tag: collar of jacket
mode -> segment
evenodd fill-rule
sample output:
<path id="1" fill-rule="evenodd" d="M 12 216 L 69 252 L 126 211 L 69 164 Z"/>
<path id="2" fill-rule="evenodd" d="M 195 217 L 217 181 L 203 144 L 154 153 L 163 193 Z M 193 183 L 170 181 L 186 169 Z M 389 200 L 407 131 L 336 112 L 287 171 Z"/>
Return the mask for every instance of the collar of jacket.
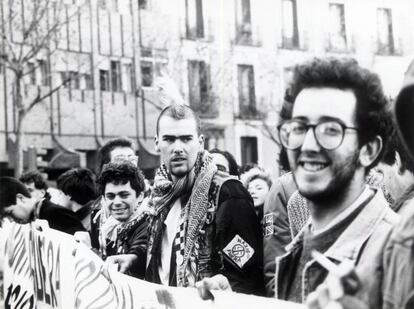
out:
<path id="1" fill-rule="evenodd" d="M 324 254 L 326 256 L 337 261 L 341 261 L 345 259 L 349 259 L 352 261 L 356 261 L 362 246 L 372 234 L 379 223 L 388 215 L 398 217 L 390 208 L 381 190 L 370 188 L 375 191 L 376 191 L 374 195 L 367 203 L 360 213 L 351 223 L 335 242 Z M 291 243 L 286 246 L 287 253 L 280 258 L 282 258 L 291 254 L 293 250 L 302 246 L 305 230 L 308 229 L 311 223 L 309 219 L 309 221 L 292 241 Z"/>

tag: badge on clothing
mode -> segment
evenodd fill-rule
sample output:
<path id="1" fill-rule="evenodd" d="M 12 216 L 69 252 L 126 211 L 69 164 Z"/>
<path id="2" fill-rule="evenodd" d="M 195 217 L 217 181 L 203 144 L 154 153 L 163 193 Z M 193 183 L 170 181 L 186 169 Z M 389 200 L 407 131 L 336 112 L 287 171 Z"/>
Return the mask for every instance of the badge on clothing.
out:
<path id="1" fill-rule="evenodd" d="M 270 213 L 265 215 L 263 220 L 264 222 L 264 237 L 269 237 L 267 236 L 273 235 L 274 231 L 273 218 L 273 214 Z"/>
<path id="2" fill-rule="evenodd" d="M 237 234 L 235 236 L 227 245 L 223 250 L 224 253 L 237 265 L 241 268 L 249 261 L 254 254 L 254 249 L 244 240 Z"/>

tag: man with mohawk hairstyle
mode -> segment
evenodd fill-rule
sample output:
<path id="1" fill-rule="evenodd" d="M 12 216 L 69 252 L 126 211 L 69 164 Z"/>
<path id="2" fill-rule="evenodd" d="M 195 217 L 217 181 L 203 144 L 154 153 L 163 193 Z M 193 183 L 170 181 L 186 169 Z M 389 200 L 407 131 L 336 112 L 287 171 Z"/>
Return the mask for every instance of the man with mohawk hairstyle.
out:
<path id="1" fill-rule="evenodd" d="M 166 285 L 186 287 L 195 285 L 197 281 L 217 275 L 226 277 L 235 291 L 247 293 L 263 294 L 262 261 L 262 239 L 260 223 L 254 212 L 252 199 L 239 181 L 217 170 L 208 152 L 204 150 L 204 137 L 200 132 L 200 120 L 191 108 L 183 104 L 178 95 L 170 95 L 172 88 L 163 84 L 160 90 L 168 90 L 162 95 L 165 102 L 173 103 L 163 109 L 158 118 L 156 127 L 155 148 L 160 153 L 162 164 L 155 177 L 154 191 L 150 201 L 151 210 L 147 257 L 146 280 Z"/>

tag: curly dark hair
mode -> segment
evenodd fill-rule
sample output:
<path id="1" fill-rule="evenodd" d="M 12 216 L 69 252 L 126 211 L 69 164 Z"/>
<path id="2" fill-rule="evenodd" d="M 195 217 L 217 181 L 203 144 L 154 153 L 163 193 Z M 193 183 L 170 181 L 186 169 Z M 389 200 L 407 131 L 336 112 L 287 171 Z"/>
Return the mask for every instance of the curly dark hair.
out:
<path id="1" fill-rule="evenodd" d="M 46 191 L 48 189 L 48 185 L 46 181 L 42 175 L 39 171 L 31 171 L 21 175 L 19 179 L 22 183 L 27 184 L 34 183 L 34 187 L 39 190 L 43 189 L 44 190 Z"/>
<path id="2" fill-rule="evenodd" d="M 136 147 L 133 141 L 127 137 L 119 137 L 110 140 L 101 147 L 98 153 L 98 163 L 97 172 L 98 176 L 100 174 L 104 164 L 105 164 L 109 163 L 111 159 L 110 155 L 113 149 L 120 147 L 121 148 L 130 148 L 135 151 Z"/>
<path id="3" fill-rule="evenodd" d="M 104 195 L 105 189 L 107 183 L 121 184 L 125 184 L 130 182 L 131 188 L 136 192 L 137 196 L 145 190 L 145 186 L 144 177 L 142 171 L 132 163 L 125 160 L 123 161 L 112 162 L 104 165 L 101 173 L 99 177 L 97 182 L 99 187 L 100 194 Z"/>
<path id="4" fill-rule="evenodd" d="M 360 67 L 357 61 L 351 58 L 341 59 L 330 57 L 325 58 L 316 58 L 304 64 L 297 65 L 294 70 L 293 80 L 290 86 L 287 98 L 294 104 L 295 99 L 301 91 L 306 88 L 330 87 L 345 90 L 352 90 L 355 95 L 357 101 L 356 110 L 356 122 L 358 129 L 359 144 L 363 145 L 377 136 L 381 136 L 383 143 L 382 153 L 388 141 L 388 135 L 390 123 L 389 102 L 384 94 L 381 82 L 378 75 L 364 68 Z M 375 165 L 381 158 L 381 154 L 371 165 L 370 167 Z"/>

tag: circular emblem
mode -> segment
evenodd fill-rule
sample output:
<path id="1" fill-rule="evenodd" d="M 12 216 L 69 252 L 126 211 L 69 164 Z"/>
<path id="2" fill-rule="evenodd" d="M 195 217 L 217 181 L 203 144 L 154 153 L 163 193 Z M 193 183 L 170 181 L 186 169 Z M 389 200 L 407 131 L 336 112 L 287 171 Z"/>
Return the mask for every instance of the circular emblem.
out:
<path id="1" fill-rule="evenodd" d="M 245 253 L 245 249 L 242 245 L 238 244 L 235 244 L 232 249 L 231 251 L 234 256 L 240 258 L 244 256 L 246 252 Z"/>

